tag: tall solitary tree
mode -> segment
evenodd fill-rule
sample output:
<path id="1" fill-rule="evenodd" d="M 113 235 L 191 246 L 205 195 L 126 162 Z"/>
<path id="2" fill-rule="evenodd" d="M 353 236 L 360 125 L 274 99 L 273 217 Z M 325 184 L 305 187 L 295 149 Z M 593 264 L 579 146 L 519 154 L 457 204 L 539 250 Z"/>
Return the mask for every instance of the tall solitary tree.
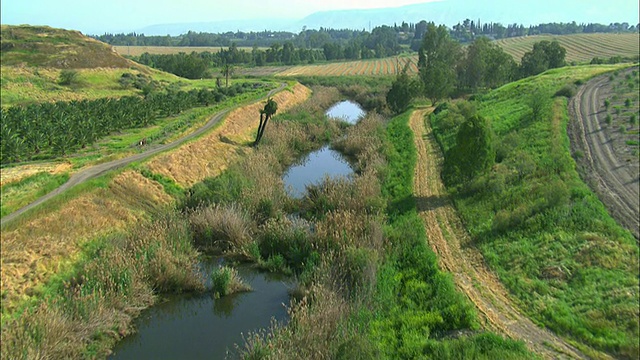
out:
<path id="1" fill-rule="evenodd" d="M 268 121 L 277 111 L 278 105 L 272 98 L 268 98 L 268 99 L 264 107 L 260 112 L 260 122 L 255 142 L 254 141 L 254 146 L 257 146 L 262 138 Z"/>
<path id="2" fill-rule="evenodd" d="M 226 62 L 225 62 L 222 67 L 221 73 L 225 76 L 226 82 L 226 87 L 228 87 L 229 79 L 229 77 L 233 75 L 235 71 L 235 68 L 230 64 Z"/>
<path id="3" fill-rule="evenodd" d="M 435 104 L 439 100 L 449 96 L 453 90 L 456 83 L 456 71 L 455 67 L 460 53 L 460 45 L 454 40 L 450 38 L 447 28 L 443 25 L 436 27 L 433 23 L 429 23 L 426 30 L 422 43 L 421 50 L 421 55 L 419 71 L 425 94 Z"/>
<path id="4" fill-rule="evenodd" d="M 410 63 L 407 62 L 402 71 L 398 74 L 386 96 L 386 100 L 389 107 L 394 113 L 398 114 L 404 112 L 408 107 L 415 96 L 419 86 L 409 77 L 407 73 Z"/>

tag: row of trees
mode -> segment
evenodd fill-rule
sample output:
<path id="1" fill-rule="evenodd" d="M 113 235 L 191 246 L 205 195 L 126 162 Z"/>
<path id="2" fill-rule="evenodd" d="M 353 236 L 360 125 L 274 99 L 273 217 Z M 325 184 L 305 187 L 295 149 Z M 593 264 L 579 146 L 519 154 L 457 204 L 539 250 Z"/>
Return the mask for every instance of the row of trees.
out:
<path id="1" fill-rule="evenodd" d="M 392 110 L 396 112 L 404 111 L 415 94 L 421 93 L 430 99 L 434 104 L 456 92 L 461 93 L 468 93 L 484 88 L 494 88 L 518 78 L 535 75 L 549 69 L 564 66 L 566 51 L 557 41 L 543 41 L 535 43 L 532 50 L 524 54 L 520 66 L 511 57 L 485 37 L 477 38 L 468 46 L 463 49 L 458 41 L 451 37 L 445 26 L 436 26 L 430 23 L 422 40 L 418 59 L 419 77 L 412 79 L 408 76 L 406 69 L 396 78 L 387 96 L 387 102 Z"/>
<path id="2" fill-rule="evenodd" d="M 353 40 L 344 45 L 333 43 L 325 43 L 321 49 L 309 49 L 295 46 L 290 40 L 281 45 L 277 42 L 266 49 L 255 47 L 250 51 L 239 49 L 235 43 L 226 49 L 221 49 L 217 52 L 198 52 L 161 55 L 145 53 L 133 59 L 139 63 L 169 72 L 185 78 L 195 79 L 207 76 L 207 70 L 212 67 L 222 67 L 227 64 L 238 65 L 260 66 L 281 64 L 288 65 L 315 63 L 317 61 L 348 60 L 379 58 L 396 55 L 401 52 L 401 48 L 390 29 L 374 32 L 374 36 L 363 39 Z"/>
<path id="3" fill-rule="evenodd" d="M 428 22 L 423 20 L 415 24 L 403 22 L 399 25 L 374 27 L 371 31 L 350 29 L 304 29 L 298 34 L 290 32 L 278 31 L 242 32 L 211 33 L 190 31 L 178 36 L 148 36 L 136 33 L 106 34 L 92 37 L 111 45 L 152 46 L 215 46 L 228 47 L 235 43 L 241 46 L 253 46 L 268 47 L 277 43 L 282 45 L 290 40 L 296 48 L 313 49 L 323 48 L 327 44 L 337 44 L 343 47 L 352 42 L 363 44 L 368 48 L 374 50 L 379 42 L 386 48 L 394 48 L 383 44 L 391 38 L 399 44 L 410 45 L 416 52 L 426 31 Z M 598 24 L 598 23 L 579 24 L 575 22 L 565 23 L 549 23 L 526 26 L 519 24 L 505 24 L 466 19 L 452 27 L 449 31 L 451 36 L 461 42 L 469 42 L 479 36 L 486 36 L 495 39 L 520 36 L 543 34 L 561 35 L 579 33 L 636 32 L 640 31 L 640 24 L 634 26 L 627 23 Z"/>
<path id="4" fill-rule="evenodd" d="M 163 93 L 152 93 L 145 97 L 134 96 L 88 100 L 35 104 L 24 106 L 16 106 L 0 109 L 0 137 L 1 163 L 5 164 L 31 159 L 35 157 L 49 157 L 62 156 L 90 145 L 102 137 L 116 130 L 149 126 L 159 118 L 175 115 L 187 109 L 199 106 L 205 106 L 219 102 L 228 96 L 234 96 L 258 85 L 243 83 L 229 88 L 205 89 L 186 91 L 170 91 Z"/>

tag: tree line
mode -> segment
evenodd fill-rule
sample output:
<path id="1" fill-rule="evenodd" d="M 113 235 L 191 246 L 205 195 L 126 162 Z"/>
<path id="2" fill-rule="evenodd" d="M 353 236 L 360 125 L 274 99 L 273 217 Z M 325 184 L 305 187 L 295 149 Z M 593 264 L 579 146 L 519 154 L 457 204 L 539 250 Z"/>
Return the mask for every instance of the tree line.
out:
<path id="1" fill-rule="evenodd" d="M 328 28 L 312 29 L 304 29 L 298 33 L 282 31 L 237 32 L 214 33 L 190 31 L 179 36 L 148 36 L 141 33 L 128 33 L 93 35 L 93 38 L 112 45 L 127 46 L 189 46 L 228 47 L 235 43 L 238 46 L 250 47 L 254 46 L 267 47 L 277 43 L 281 45 L 291 41 L 296 48 L 319 49 L 328 44 L 338 44 L 343 47 L 351 42 L 367 44 L 368 48 L 375 49 L 377 42 L 384 43 L 392 35 L 400 45 L 408 45 L 417 51 L 426 30 L 428 22 L 423 20 L 417 23 L 404 22 L 390 26 L 383 25 L 374 28 L 370 31 L 353 29 L 332 29 Z M 526 26 L 519 24 L 505 24 L 466 19 L 448 30 L 453 38 L 463 42 L 469 42 L 479 36 L 486 36 L 495 39 L 531 35 L 547 34 L 560 35 L 582 33 L 639 32 L 640 24 L 634 26 L 625 22 L 605 24 L 593 23 L 548 23 Z"/>
<path id="2" fill-rule="evenodd" d="M 260 84 L 242 83 L 227 88 L 205 89 L 182 91 L 153 92 L 145 96 L 127 96 L 119 98 L 103 98 L 95 100 L 85 100 L 35 104 L 24 106 L 16 106 L 0 109 L 0 137 L 1 163 L 6 164 L 38 158 L 49 158 L 57 156 L 63 156 L 90 145 L 102 137 L 116 130 L 149 126 L 160 118 L 176 115 L 183 111 L 194 107 L 211 105 L 254 88 Z"/>
<path id="3" fill-rule="evenodd" d="M 560 67 L 565 65 L 566 50 L 556 41 L 541 41 L 534 44 L 533 49 L 525 53 L 519 65 L 498 46 L 485 37 L 478 37 L 470 44 L 463 48 L 460 43 L 452 37 L 445 26 L 429 23 L 419 49 L 418 62 L 419 75 L 413 79 L 408 75 L 406 67 L 397 77 L 387 95 L 387 102 L 391 110 L 397 113 L 403 112 L 408 107 L 412 98 L 420 94 L 430 99 L 433 104 L 454 94 L 471 93 L 481 89 L 495 88 L 513 80 L 538 74 L 548 69 Z"/>

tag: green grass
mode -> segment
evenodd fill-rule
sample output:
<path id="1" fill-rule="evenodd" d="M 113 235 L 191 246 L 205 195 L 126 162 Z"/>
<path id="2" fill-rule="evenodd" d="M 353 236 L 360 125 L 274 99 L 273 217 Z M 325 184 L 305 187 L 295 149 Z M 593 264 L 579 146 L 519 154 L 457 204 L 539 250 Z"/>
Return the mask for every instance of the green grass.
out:
<path id="1" fill-rule="evenodd" d="M 69 174 L 67 173 L 53 175 L 47 172 L 41 172 L 25 178 L 17 182 L 2 186 L 1 191 L 1 216 L 5 216 L 43 196 L 65 183 L 69 178 Z"/>
<path id="2" fill-rule="evenodd" d="M 557 69 L 509 84 L 478 98 L 475 104 L 480 114 L 490 120 L 494 131 L 499 163 L 495 164 L 489 173 L 477 177 L 464 186 L 452 189 L 456 205 L 477 247 L 481 249 L 487 261 L 533 319 L 562 335 L 589 346 L 622 357 L 638 357 L 638 248 L 636 240 L 610 217 L 603 205 L 580 178 L 570 152 L 566 127 L 568 119 L 566 99 L 550 97 L 567 82 L 584 81 L 595 75 L 620 68 L 608 66 L 559 68 Z M 436 136 L 445 152 L 454 145 L 456 128 L 451 120 L 451 111 L 445 111 L 431 119 Z M 539 119 L 534 119 L 528 105 L 533 95 L 549 98 Z"/>
<path id="3" fill-rule="evenodd" d="M 478 331 L 477 318 L 473 306 L 456 288 L 451 275 L 443 272 L 438 268 L 436 255 L 427 245 L 427 239 L 422 220 L 418 217 L 413 192 L 413 172 L 416 162 L 416 152 L 413 142 L 413 135 L 408 126 L 411 110 L 391 120 L 387 128 L 387 152 L 388 165 L 384 185 L 384 193 L 389 203 L 388 212 L 390 221 L 386 229 L 386 234 L 391 245 L 390 253 L 379 270 L 375 296 L 376 312 L 369 326 L 370 335 L 386 358 L 412 359 L 417 358 L 470 359 L 522 359 L 534 357 L 522 342 L 504 339 L 493 334 Z M 473 335 L 466 335 L 456 339 L 441 339 L 443 335 L 456 330 L 470 331 Z"/>

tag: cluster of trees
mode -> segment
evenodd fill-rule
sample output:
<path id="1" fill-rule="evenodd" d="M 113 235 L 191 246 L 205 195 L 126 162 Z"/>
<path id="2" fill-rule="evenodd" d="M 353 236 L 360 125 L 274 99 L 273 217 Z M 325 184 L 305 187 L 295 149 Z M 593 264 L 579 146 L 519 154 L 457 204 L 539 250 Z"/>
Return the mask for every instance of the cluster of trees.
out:
<path id="1" fill-rule="evenodd" d="M 106 98 L 91 100 L 34 104 L 26 106 L 16 106 L 0 109 L 0 137 L 1 163 L 6 164 L 31 159 L 37 156 L 45 157 L 62 156 L 90 145 L 99 139 L 115 130 L 148 126 L 159 118 L 175 115 L 187 109 L 199 106 L 205 106 L 219 102 L 228 96 L 235 96 L 257 85 L 245 83 L 227 88 L 205 89 L 186 91 L 170 91 L 163 93 L 152 93 L 145 97 L 133 96 L 117 98 Z"/>
<path id="2" fill-rule="evenodd" d="M 222 49 L 218 52 L 197 52 L 162 55 L 145 53 L 138 57 L 132 58 L 137 62 L 172 73 L 185 78 L 195 79 L 207 76 L 207 70 L 212 67 L 222 67 L 226 64 L 239 65 L 260 66 L 281 64 L 288 65 L 315 63 L 317 61 L 350 60 L 381 58 L 398 54 L 402 50 L 391 27 L 379 27 L 371 35 L 361 38 L 351 40 L 344 45 L 326 42 L 320 49 L 313 49 L 302 47 L 296 47 L 292 41 L 288 41 L 283 44 L 275 43 L 265 50 L 254 46 L 250 52 L 240 48 L 234 42 L 228 49 Z"/>
<path id="3" fill-rule="evenodd" d="M 163 55 L 157 55 L 146 53 L 133 59 L 139 63 L 177 75 L 189 79 L 198 79 L 208 77 L 208 71 L 211 65 L 206 56 L 194 52 L 190 54 L 183 53 Z"/>
<path id="4" fill-rule="evenodd" d="M 499 47 L 483 37 L 476 38 L 469 46 L 462 48 L 459 42 L 451 37 L 445 26 L 429 23 L 420 47 L 418 64 L 419 77 L 412 79 L 406 74 L 406 70 L 397 76 L 387 96 L 387 101 L 391 109 L 396 112 L 403 112 L 408 105 L 413 94 L 421 93 L 435 103 L 455 92 L 462 93 L 475 91 L 484 88 L 494 88 L 518 78 L 534 75 L 549 69 L 564 66 L 566 51 L 557 41 L 543 41 L 535 43 L 532 50 L 524 54 L 520 66 Z"/>

